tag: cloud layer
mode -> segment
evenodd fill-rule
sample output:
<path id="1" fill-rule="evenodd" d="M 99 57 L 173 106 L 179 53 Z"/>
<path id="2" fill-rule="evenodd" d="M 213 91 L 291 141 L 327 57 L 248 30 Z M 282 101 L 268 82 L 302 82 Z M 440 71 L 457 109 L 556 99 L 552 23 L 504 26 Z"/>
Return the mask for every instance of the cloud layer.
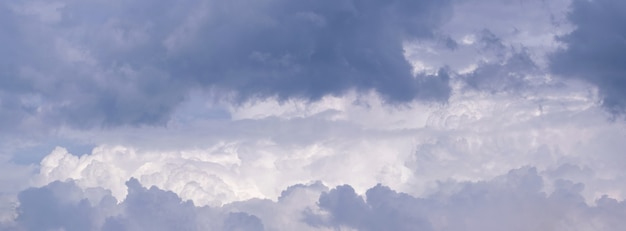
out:
<path id="1" fill-rule="evenodd" d="M 278 200 L 251 200 L 228 204 L 222 207 L 195 206 L 193 202 L 183 201 L 175 194 L 155 187 L 145 188 L 134 178 L 125 183 L 129 194 L 120 204 L 106 191 L 100 188 L 91 188 L 83 191 L 72 182 L 65 183 L 55 182 L 43 187 L 24 190 L 19 196 L 20 205 L 17 220 L 10 228 L 32 230 L 62 229 L 67 230 L 282 230 L 457 230 L 583 230 L 619 230 L 624 224 L 622 217 L 626 212 L 626 204 L 604 196 L 597 200 L 594 206 L 587 205 L 580 193 L 585 185 L 565 180 L 557 180 L 555 189 L 551 194 L 541 191 L 544 182 L 535 168 L 524 167 L 509 172 L 492 180 L 473 183 L 446 182 L 441 185 L 438 191 L 427 197 L 416 197 L 395 191 L 386 186 L 378 185 L 370 189 L 363 195 L 357 194 L 351 186 L 345 185 L 329 190 L 319 183 L 308 185 L 295 185 L 286 189 Z"/>
<path id="2" fill-rule="evenodd" d="M 2 52 L 0 71 L 4 77 L 0 83 L 0 103 L 3 128 L 38 123 L 42 126 L 68 126 L 83 128 L 166 123 L 174 109 L 183 101 L 191 89 L 212 89 L 240 100 L 277 96 L 281 99 L 297 98 L 317 100 L 326 95 L 341 95 L 351 90 L 378 92 L 391 102 L 405 102 L 417 99 L 445 101 L 449 95 L 448 76 L 444 70 L 437 75 L 413 75 L 411 66 L 404 56 L 403 41 L 434 39 L 436 30 L 448 17 L 450 1 L 411 1 L 401 0 L 388 2 L 372 1 L 256 1 L 240 0 L 227 2 L 194 0 L 173 3 L 167 1 L 156 4 L 149 2 L 85 2 L 68 0 L 52 3 L 33 1 L 19 1 L 0 5 L 3 14 L 2 41 L 7 50 Z"/>
<path id="3" fill-rule="evenodd" d="M 617 198 L 624 198 L 623 188 L 617 183 L 624 179 L 620 151 L 625 145 L 619 140 L 625 136 L 623 125 L 612 123 L 597 102 L 597 96 L 589 92 L 592 88 L 585 84 L 560 85 L 556 84 L 499 94 L 496 98 L 490 93 L 469 90 L 451 97 L 448 106 L 426 106 L 416 103 L 407 108 L 389 107 L 378 97 L 354 99 L 329 97 L 312 106 L 304 102 L 283 105 L 271 100 L 230 111 L 233 120 L 214 123 L 181 123 L 168 128 L 134 129 L 115 132 L 96 138 L 98 143 L 118 143 L 118 145 L 101 145 L 85 155 L 73 154 L 62 148 L 57 148 L 40 162 L 39 174 L 34 178 L 39 186 L 58 180 L 74 179 L 80 187 L 105 187 L 120 201 L 126 196 L 124 182 L 132 176 L 144 184 L 173 191 L 184 199 L 191 199 L 200 205 L 214 205 L 257 197 L 274 198 L 286 186 L 318 179 L 329 185 L 350 184 L 360 192 L 379 182 L 418 197 L 430 191 L 438 181 L 451 179 L 464 181 L 487 180 L 521 166 L 537 166 L 549 178 L 563 178 L 585 183 L 588 187 L 582 192 L 589 203 L 605 193 Z"/>
<path id="4" fill-rule="evenodd" d="M 623 226 L 626 192 L 625 151 L 626 123 L 620 117 L 623 110 L 619 62 L 623 31 L 619 24 L 626 6 L 617 0 L 529 0 L 378 1 L 242 0 L 185 0 L 176 2 L 62 0 L 55 2 L 26 0 L 0 3 L 0 170 L 0 215 L 0 230 L 495 230 L 618 230 Z"/>

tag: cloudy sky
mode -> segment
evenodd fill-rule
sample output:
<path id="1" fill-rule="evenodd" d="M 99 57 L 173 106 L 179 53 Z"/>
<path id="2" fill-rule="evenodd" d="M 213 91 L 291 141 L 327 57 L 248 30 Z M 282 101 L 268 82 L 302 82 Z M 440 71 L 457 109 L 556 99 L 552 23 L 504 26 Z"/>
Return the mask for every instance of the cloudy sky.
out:
<path id="1" fill-rule="evenodd" d="M 622 230 L 626 222 L 626 72 L 626 0 L 186 0 L 176 1 L 116 0 L 0 1 L 0 230 L 435 230 Z"/>

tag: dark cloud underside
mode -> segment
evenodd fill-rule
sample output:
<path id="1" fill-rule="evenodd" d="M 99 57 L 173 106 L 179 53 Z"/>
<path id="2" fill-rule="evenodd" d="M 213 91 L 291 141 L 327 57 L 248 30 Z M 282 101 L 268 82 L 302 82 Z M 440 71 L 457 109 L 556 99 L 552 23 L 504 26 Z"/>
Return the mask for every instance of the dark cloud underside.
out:
<path id="1" fill-rule="evenodd" d="M 576 27 L 573 32 L 559 39 L 568 47 L 553 54 L 551 58 L 551 67 L 554 72 L 566 77 L 580 78 L 598 86 L 604 98 L 604 105 L 610 109 L 618 112 L 626 110 L 626 73 L 626 23 L 626 2 L 619 0 L 596 0 L 592 1 L 582 0 L 573 0 L 568 18 Z"/>
<path id="2" fill-rule="evenodd" d="M 407 0 L 384 1 L 376 0 L 351 1 L 273 0 L 259 1 L 243 0 L 225 1 L 199 0 L 147 2 L 107 1 L 67 1 L 57 4 L 1 4 L 0 40 L 3 44 L 0 93 L 1 118 L 16 127 L 26 118 L 38 119 L 49 125 L 68 124 L 74 127 L 162 124 L 192 88 L 211 88 L 236 92 L 239 100 L 261 97 L 297 98 L 315 100 L 327 95 L 340 95 L 349 90 L 378 91 L 388 102 L 405 102 L 417 99 L 446 100 L 450 92 L 446 72 L 436 76 L 413 76 L 411 66 L 404 57 L 402 43 L 408 40 L 432 38 L 435 31 L 448 16 L 450 2 L 430 0 L 417 1 Z"/>

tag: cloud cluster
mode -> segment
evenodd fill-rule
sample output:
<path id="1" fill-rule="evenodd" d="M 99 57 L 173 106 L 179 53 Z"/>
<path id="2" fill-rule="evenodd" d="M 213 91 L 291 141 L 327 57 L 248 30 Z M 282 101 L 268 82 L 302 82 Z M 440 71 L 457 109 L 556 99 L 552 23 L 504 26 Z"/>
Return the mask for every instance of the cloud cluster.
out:
<path id="1" fill-rule="evenodd" d="M 43 187 L 24 190 L 19 195 L 19 204 L 17 217 L 14 222 L 1 224 L 5 229 L 16 230 L 147 230 L 239 230 L 251 231 L 274 230 L 315 230 L 302 221 L 305 217 L 303 212 L 314 205 L 321 192 L 329 189 L 318 183 L 307 185 L 295 185 L 286 189 L 277 201 L 255 199 L 228 204 L 221 207 L 197 206 L 192 202 L 181 200 L 175 193 L 154 187 L 146 188 L 135 179 L 130 179 L 125 183 L 128 194 L 123 201 L 117 201 L 108 190 L 96 187 L 83 190 L 72 182 L 54 182 Z"/>
<path id="2" fill-rule="evenodd" d="M 512 1 L 508 0 L 409 1 L 345 0 L 334 1 L 284 0 L 250 1 L 183 0 L 173 4 L 169 2 L 61 0 L 53 3 L 26 0 L 0 3 L 0 42 L 4 44 L 0 60 L 0 81 L 0 169 L 12 174 L 0 174 L 0 230 L 461 230 L 618 230 L 623 224 L 626 173 L 624 173 L 626 124 L 603 110 L 621 108 L 619 67 L 620 29 L 615 22 L 625 5 L 611 0 Z"/>
<path id="3" fill-rule="evenodd" d="M 72 183 L 55 182 L 45 187 L 25 190 L 19 196 L 20 207 L 18 208 L 19 214 L 15 223 L 16 228 L 27 230 L 51 230 L 55 229 L 70 230 L 191 230 L 263 230 L 263 226 L 256 217 L 243 213 L 219 214 L 211 215 L 211 208 L 196 208 L 192 202 L 182 202 L 176 194 L 153 187 L 149 189 L 142 187 L 136 180 L 132 179 L 127 182 L 128 196 L 122 203 L 118 203 L 110 194 L 102 189 L 94 188 L 87 191 L 83 191 Z M 93 194 L 100 194 L 98 198 L 94 198 Z"/>
<path id="4" fill-rule="evenodd" d="M 195 230 L 354 230 L 504 230 L 619 230 L 625 225 L 622 217 L 626 212 L 626 203 L 604 196 L 595 201 L 595 205 L 587 205 L 581 193 L 583 184 L 561 179 L 555 181 L 556 189 L 550 193 L 543 192 L 544 181 L 535 168 L 522 167 L 488 181 L 472 182 L 441 182 L 437 191 L 427 196 L 419 197 L 397 192 L 386 186 L 378 185 L 367 190 L 364 195 L 360 195 L 349 185 L 339 186 L 331 190 L 320 184 L 296 185 L 287 188 L 277 200 L 249 200 L 228 204 L 221 207 L 197 206 L 191 201 L 183 201 L 175 194 L 155 187 L 145 188 L 136 179 L 130 179 L 126 184 L 128 194 L 125 200 L 118 203 L 109 192 L 101 188 L 81 189 L 72 182 L 55 182 L 40 188 L 27 189 L 19 194 L 18 216 L 15 222 L 4 226 L 19 230 L 50 230 L 54 229 L 73 230 Z"/>
<path id="5" fill-rule="evenodd" d="M 547 194 L 541 191 L 543 181 L 534 168 L 521 168 L 489 181 L 473 183 L 457 183 L 445 186 L 454 188 L 450 191 L 442 191 L 425 198 L 416 198 L 404 193 L 398 193 L 387 187 L 379 185 L 368 190 L 364 197 L 355 194 L 350 186 L 342 186 L 321 195 L 318 205 L 330 214 L 312 224 L 334 227 L 348 226 L 360 230 L 535 230 L 619 230 L 623 224 L 619 217 L 626 213 L 626 204 L 607 197 L 597 200 L 595 206 L 588 206 L 580 194 L 584 185 L 562 180 L 556 182 L 557 187 L 554 192 Z"/>

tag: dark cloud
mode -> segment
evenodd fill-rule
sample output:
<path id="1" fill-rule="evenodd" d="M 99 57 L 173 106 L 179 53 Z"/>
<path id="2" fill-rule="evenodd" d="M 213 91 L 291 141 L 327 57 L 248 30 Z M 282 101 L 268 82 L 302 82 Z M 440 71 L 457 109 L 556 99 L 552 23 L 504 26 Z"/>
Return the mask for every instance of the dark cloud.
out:
<path id="1" fill-rule="evenodd" d="M 519 52 L 513 52 L 511 56 L 512 57 L 504 58 L 502 62 L 488 63 L 482 63 L 476 70 L 462 76 L 467 83 L 469 87 L 476 89 L 494 92 L 503 91 L 514 91 L 522 89 L 530 84 L 525 78 L 529 75 L 539 73 L 539 69 L 526 51 L 521 51 Z"/>
<path id="2" fill-rule="evenodd" d="M 16 221 L 21 227 L 27 230 L 50 230 L 61 229 L 70 231 L 89 230 L 93 229 L 91 222 L 92 222 L 95 211 L 91 206 L 87 199 L 80 199 L 76 200 L 75 194 L 82 194 L 81 190 L 66 183 L 55 182 L 43 188 L 33 188 L 25 190 L 19 194 L 19 198 L 20 204 L 18 210 L 19 216 Z"/>
<path id="3" fill-rule="evenodd" d="M 225 231 L 263 231 L 264 227 L 261 221 L 258 217 L 251 215 L 246 213 L 238 212 L 236 213 L 230 213 L 225 220 L 223 225 Z"/>
<path id="4" fill-rule="evenodd" d="M 404 57 L 402 43 L 407 40 L 434 38 L 434 32 L 448 16 L 450 1 L 374 0 L 359 1 L 347 0 L 336 1 L 284 0 L 256 1 L 244 0 L 226 1 L 198 0 L 149 2 L 106 1 L 87 2 L 66 0 L 59 4 L 25 1 L 13 4 L 1 3 L 0 41 L 3 45 L 0 65 L 0 118 L 9 125 L 18 127 L 28 119 L 54 126 L 62 124 L 78 127 L 163 124 L 177 105 L 183 101 L 189 90 L 200 88 L 237 93 L 237 99 L 244 100 L 260 97 L 298 98 L 316 100 L 326 95 L 339 95 L 349 90 L 378 92 L 389 102 L 404 102 L 417 99 L 446 100 L 449 94 L 448 78 L 445 72 L 437 76 L 413 76 L 411 66 Z"/>
<path id="5" fill-rule="evenodd" d="M 320 196 L 319 203 L 320 208 L 329 211 L 331 215 L 330 223 L 335 226 L 345 225 L 360 230 L 433 230 L 430 224 L 425 218 L 422 209 L 425 206 L 420 206 L 420 200 L 414 198 L 405 194 L 399 194 L 386 187 L 379 185 L 366 192 L 367 202 L 364 201 L 361 196 L 357 195 L 350 186 L 344 185 L 336 188 L 327 193 L 324 193 Z"/>
<path id="6" fill-rule="evenodd" d="M 103 230 L 198 230 L 196 223 L 196 208 L 192 202 L 188 201 L 184 202 L 173 192 L 161 190 L 153 186 L 149 189 L 143 188 L 135 178 L 127 182 L 128 194 L 122 205 L 125 212 L 121 215 L 107 218 Z"/>
<path id="7" fill-rule="evenodd" d="M 410 64 L 404 59 L 402 42 L 409 39 L 433 38 L 433 32 L 442 21 L 448 1 L 346 1 L 278 1 L 256 7 L 265 10 L 244 13 L 241 17 L 231 17 L 232 11 L 248 1 L 232 1 L 209 5 L 213 10 L 203 26 L 198 31 L 198 37 L 207 39 L 186 45 L 187 49 L 178 54 L 172 68 L 188 75 L 203 83 L 238 89 L 245 98 L 251 95 L 277 95 L 281 98 L 296 97 L 316 99 L 328 94 L 340 94 L 349 89 L 366 90 L 374 89 L 391 101 L 407 101 L 416 98 L 420 90 L 429 88 L 430 84 L 421 84 L 412 77 Z M 434 98 L 445 99 L 446 94 Z"/>
<path id="8" fill-rule="evenodd" d="M 100 189 L 82 190 L 72 182 L 55 182 L 40 188 L 31 188 L 21 192 L 19 196 L 18 216 L 12 229 L 21 230 L 123 230 L 129 231 L 136 230 L 229 230 L 262 231 L 264 227 L 260 219 L 255 216 L 242 212 L 233 212 L 205 207 L 198 207 L 189 201 L 183 201 L 173 192 L 161 190 L 155 187 L 148 188 L 142 187 L 136 179 L 132 179 L 127 182 L 128 194 L 125 200 L 119 204 L 108 192 Z"/>
<path id="9" fill-rule="evenodd" d="M 553 72 L 567 78 L 579 78 L 597 85 L 604 99 L 603 105 L 615 112 L 623 112 L 626 108 L 626 70 L 625 62 L 626 58 L 626 27 L 623 23 L 626 19 L 626 2 L 619 0 L 574 0 L 571 5 L 571 10 L 568 16 L 569 21 L 576 27 L 572 32 L 558 39 L 567 46 L 551 55 L 551 68 Z"/>
<path id="10" fill-rule="evenodd" d="M 487 29 L 482 29 L 479 34 L 480 38 L 479 36 L 479 41 L 478 41 L 483 51 L 489 51 L 494 53 L 497 58 L 504 59 L 504 57 L 507 51 L 507 48 L 500 37 L 499 37 L 491 31 Z"/>

